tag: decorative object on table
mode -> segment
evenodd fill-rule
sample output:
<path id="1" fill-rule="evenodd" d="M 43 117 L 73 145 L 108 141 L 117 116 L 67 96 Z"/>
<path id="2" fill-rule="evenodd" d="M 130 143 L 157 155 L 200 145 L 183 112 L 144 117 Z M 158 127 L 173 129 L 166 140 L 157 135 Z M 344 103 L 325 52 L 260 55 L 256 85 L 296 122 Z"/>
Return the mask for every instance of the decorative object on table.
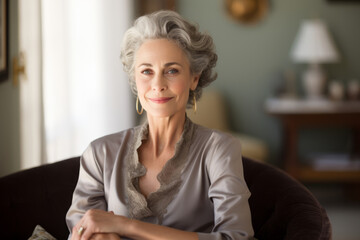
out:
<path id="1" fill-rule="evenodd" d="M 332 40 L 325 24 L 322 20 L 318 19 L 314 20 L 304 20 L 297 35 L 291 51 L 291 57 L 294 62 L 301 63 L 308 63 L 309 65 L 308 69 L 303 74 L 303 83 L 306 94 L 308 98 L 315 99 L 323 98 L 324 91 L 326 86 L 326 75 L 319 64 L 326 63 L 334 63 L 339 61 L 339 55 Z"/>
<path id="2" fill-rule="evenodd" d="M 296 84 L 296 78 L 295 73 L 294 71 L 290 69 L 286 69 L 286 70 L 280 72 L 275 75 L 272 78 L 270 82 L 272 95 L 274 97 L 284 99 L 294 99 L 298 97 L 297 95 Z"/>
<path id="3" fill-rule="evenodd" d="M 345 93 L 344 89 L 344 85 L 339 81 L 331 81 L 329 84 L 329 93 L 330 99 L 335 100 L 343 100 L 344 98 Z"/>
<path id="4" fill-rule="evenodd" d="M 350 80 L 347 86 L 347 90 L 348 98 L 351 100 L 359 100 L 360 98 L 360 83 L 357 79 L 354 79 Z"/>
<path id="5" fill-rule="evenodd" d="M 258 22 L 264 16 L 268 9 L 268 0 L 225 0 L 225 7 L 227 12 L 229 13 L 232 18 L 242 23 L 247 23 L 245 24 Z"/>
<path id="6" fill-rule="evenodd" d="M 285 84 L 285 89 L 286 89 L 284 98 L 297 98 L 296 83 L 296 77 L 294 71 L 290 70 L 288 70 L 284 72 Z"/>

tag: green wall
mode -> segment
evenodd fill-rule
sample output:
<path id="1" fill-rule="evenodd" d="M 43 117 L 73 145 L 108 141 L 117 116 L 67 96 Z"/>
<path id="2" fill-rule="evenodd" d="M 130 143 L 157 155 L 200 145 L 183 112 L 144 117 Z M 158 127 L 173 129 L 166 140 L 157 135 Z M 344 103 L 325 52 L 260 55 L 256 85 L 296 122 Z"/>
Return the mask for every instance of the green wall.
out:
<path id="1" fill-rule="evenodd" d="M 0 82 L 0 176 L 6 175 L 6 174 L 17 171 L 20 167 L 20 150 L 19 143 L 20 145 L 19 116 L 19 88 L 13 86 L 11 78 L 11 69 L 9 69 L 9 78 L 4 82 Z M 17 53 L 17 38 L 17 0 L 9 1 L 9 25 L 10 23 L 9 32 L 9 43 L 10 53 L 9 51 L 10 61 Z"/>
<path id="2" fill-rule="evenodd" d="M 255 136 L 264 140 L 268 144 L 271 153 L 269 161 L 275 162 L 279 159 L 281 147 L 281 126 L 279 122 L 265 113 L 263 105 L 265 100 L 273 94 L 275 84 L 279 79 L 283 71 L 289 69 L 296 72 L 298 85 L 300 84 L 299 75 L 304 66 L 293 64 L 289 56 L 290 49 L 293 42 L 301 21 L 308 18 L 322 18 L 327 24 L 343 59 L 340 63 L 325 66 L 330 78 L 345 81 L 355 77 L 360 79 L 360 3 L 330 3 L 325 0 L 277 0 L 269 1 L 270 5 L 267 15 L 258 23 L 254 25 L 246 25 L 236 22 L 229 17 L 225 11 L 224 4 L 225 0 L 180 0 L 178 4 L 178 10 L 185 18 L 198 23 L 201 29 L 210 33 L 213 37 L 216 45 L 219 58 L 217 68 L 218 78 L 212 86 L 221 90 L 225 96 L 230 108 L 231 123 L 234 130 Z M 327 145 L 328 141 L 323 139 L 322 144 Z M 299 93 L 301 94 L 301 88 L 299 85 Z M 342 143 L 338 141 L 334 145 Z"/>
<path id="3" fill-rule="evenodd" d="M 264 140 L 269 145 L 271 152 L 270 160 L 275 162 L 279 157 L 281 146 L 281 126 L 278 121 L 265 113 L 263 107 L 264 100 L 272 94 L 275 83 L 283 71 L 287 69 L 293 69 L 299 74 L 304 67 L 291 63 L 289 56 L 289 51 L 298 29 L 300 21 L 307 18 L 321 17 L 327 22 L 336 43 L 342 55 L 342 63 L 325 66 L 330 76 L 344 81 L 354 77 L 360 78 L 360 4 L 352 3 L 329 3 L 325 0 L 276 0 L 270 1 L 269 11 L 266 17 L 259 23 L 249 26 L 238 23 L 229 18 L 224 7 L 225 0 L 177 0 L 178 10 L 184 17 L 199 23 L 202 30 L 208 31 L 213 37 L 216 45 L 219 58 L 217 69 L 219 76 L 213 85 L 224 93 L 230 109 L 231 123 L 234 130 L 255 136 Z M 19 170 L 20 163 L 19 116 L 19 89 L 11 84 L 11 70 L 9 80 L 0 84 L 0 176 Z M 17 0 L 10 0 L 10 59 L 17 54 Z M 322 139 L 321 143 L 341 150 L 339 145 L 348 143 L 338 139 L 346 138 L 342 131 L 339 137 Z M 304 132 L 304 139 L 315 131 Z M 324 132 L 320 132 L 322 137 Z"/>

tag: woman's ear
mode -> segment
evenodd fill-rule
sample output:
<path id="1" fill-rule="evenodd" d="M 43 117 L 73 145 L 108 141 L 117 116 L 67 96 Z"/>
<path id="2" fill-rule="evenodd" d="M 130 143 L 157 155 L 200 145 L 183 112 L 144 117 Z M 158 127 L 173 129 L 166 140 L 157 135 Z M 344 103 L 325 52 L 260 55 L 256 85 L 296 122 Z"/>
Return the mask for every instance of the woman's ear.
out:
<path id="1" fill-rule="evenodd" d="M 199 81 L 201 74 L 194 74 L 192 77 L 192 82 L 190 88 L 193 92 L 196 88 L 199 82 Z"/>

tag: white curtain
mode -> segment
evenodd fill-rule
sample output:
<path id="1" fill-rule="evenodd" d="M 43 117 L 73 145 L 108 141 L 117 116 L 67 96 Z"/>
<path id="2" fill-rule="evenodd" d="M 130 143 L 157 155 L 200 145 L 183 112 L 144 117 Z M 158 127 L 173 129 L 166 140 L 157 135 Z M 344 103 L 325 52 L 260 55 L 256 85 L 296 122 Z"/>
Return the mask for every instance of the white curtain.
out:
<path id="1" fill-rule="evenodd" d="M 42 69 L 43 84 L 44 118 L 46 161 L 52 162 L 81 154 L 88 144 L 93 140 L 104 135 L 116 132 L 133 126 L 135 113 L 133 99 L 128 83 L 127 76 L 123 73 L 120 58 L 120 45 L 123 34 L 130 24 L 132 17 L 132 0 L 46 0 L 41 2 L 42 41 L 43 71 Z"/>
<path id="2" fill-rule="evenodd" d="M 19 52 L 23 53 L 25 58 L 26 75 L 19 75 L 20 113 L 20 166 L 22 169 L 32 167 L 40 164 L 44 161 L 43 134 L 43 123 L 42 92 L 42 87 L 41 64 L 42 60 L 41 49 L 41 35 L 40 0 L 19 0 L 18 3 L 19 29 Z"/>

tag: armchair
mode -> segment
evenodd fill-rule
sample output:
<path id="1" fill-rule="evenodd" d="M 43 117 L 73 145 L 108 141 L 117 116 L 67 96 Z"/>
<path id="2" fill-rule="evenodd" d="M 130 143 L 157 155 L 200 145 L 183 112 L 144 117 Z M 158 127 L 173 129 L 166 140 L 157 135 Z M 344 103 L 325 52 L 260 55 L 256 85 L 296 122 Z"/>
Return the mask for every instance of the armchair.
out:
<path id="1" fill-rule="evenodd" d="M 0 204 L 0 235 L 2 239 L 29 239 L 37 223 L 58 239 L 66 239 L 69 233 L 65 223 L 65 215 L 71 203 L 72 194 L 77 181 L 79 169 L 79 157 L 70 159 L 22 171 L 0 178 L 0 189 L 1 193 Z M 255 237 L 259 239 L 272 239 L 305 240 L 331 239 L 331 226 L 325 211 L 311 193 L 302 185 L 284 172 L 270 165 L 243 157 L 244 177 L 252 194 L 249 200 Z"/>

